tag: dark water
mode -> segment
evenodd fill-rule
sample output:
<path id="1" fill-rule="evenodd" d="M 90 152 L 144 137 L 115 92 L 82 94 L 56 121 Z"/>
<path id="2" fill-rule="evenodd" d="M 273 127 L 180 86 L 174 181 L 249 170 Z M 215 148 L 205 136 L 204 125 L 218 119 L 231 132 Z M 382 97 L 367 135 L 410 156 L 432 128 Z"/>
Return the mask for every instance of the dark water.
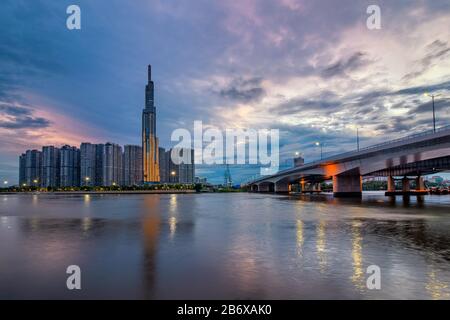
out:
<path id="1" fill-rule="evenodd" d="M 119 195 L 94 195 L 66 196 L 44 195 L 0 195 L 0 298 L 117 298 L 162 299 L 170 298 L 191 299 L 199 298 L 262 299 L 347 298 L 364 299 L 396 298 L 450 299 L 450 196 L 429 196 L 419 202 L 413 197 L 408 203 L 399 198 L 394 203 L 380 194 L 366 194 L 362 201 L 338 201 L 329 196 L 297 197 L 256 194 Z M 70 291 L 66 288 L 66 267 L 73 264 L 81 266 L 82 289 Z M 368 290 L 366 286 L 366 267 L 374 264 L 381 268 L 381 290 Z"/>

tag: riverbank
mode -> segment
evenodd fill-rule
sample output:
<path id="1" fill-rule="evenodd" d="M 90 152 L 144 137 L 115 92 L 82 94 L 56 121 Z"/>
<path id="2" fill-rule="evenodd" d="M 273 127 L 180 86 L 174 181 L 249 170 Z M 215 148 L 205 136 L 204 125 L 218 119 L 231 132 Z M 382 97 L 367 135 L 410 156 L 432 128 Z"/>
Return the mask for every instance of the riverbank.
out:
<path id="1" fill-rule="evenodd" d="M 79 190 L 81 191 L 56 191 L 52 192 L 34 191 L 7 192 L 1 192 L 0 195 L 5 194 L 3 195 L 12 194 L 37 194 L 60 195 L 74 195 L 97 194 L 187 194 L 196 193 L 196 190 L 131 190 L 99 191 L 85 191 Z"/>

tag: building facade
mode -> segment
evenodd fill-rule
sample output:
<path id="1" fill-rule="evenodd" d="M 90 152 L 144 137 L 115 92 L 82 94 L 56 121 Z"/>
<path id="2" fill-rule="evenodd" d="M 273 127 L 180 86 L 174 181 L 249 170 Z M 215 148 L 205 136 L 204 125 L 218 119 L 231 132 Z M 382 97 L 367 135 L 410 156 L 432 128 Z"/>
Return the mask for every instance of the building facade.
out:
<path id="1" fill-rule="evenodd" d="M 102 163 L 103 167 L 103 175 L 102 177 L 103 181 L 102 185 L 107 186 L 118 186 L 123 184 L 122 178 L 123 174 L 122 159 L 123 161 L 122 147 L 116 144 L 112 143 L 106 143 L 104 146 Z"/>
<path id="2" fill-rule="evenodd" d="M 144 183 L 152 183 L 160 181 L 159 172 L 158 138 L 156 136 L 156 109 L 154 103 L 154 84 L 151 78 L 151 64 L 148 67 L 148 82 L 145 89 L 145 107 L 142 114 L 142 142 L 143 164 L 143 179 Z"/>
<path id="3" fill-rule="evenodd" d="M 26 184 L 26 155 L 27 154 L 23 153 L 19 156 L 19 185 L 22 186 L 25 184 Z"/>
<path id="4" fill-rule="evenodd" d="M 66 145 L 60 149 L 60 187 L 69 187 L 80 186 L 80 152 L 78 148 Z"/>
<path id="5" fill-rule="evenodd" d="M 60 150 L 53 146 L 44 146 L 42 149 L 42 180 L 40 186 L 43 187 L 59 187 L 60 183 Z"/>
<path id="6" fill-rule="evenodd" d="M 178 148 L 180 149 L 170 149 L 166 151 L 162 148 L 160 148 L 160 176 L 163 177 L 161 181 L 163 183 L 173 183 L 190 184 L 194 183 L 195 174 L 194 153 L 193 149 Z M 186 159 L 186 162 L 182 161 L 182 159 Z M 179 160 L 174 159 L 178 158 Z"/>
<path id="7" fill-rule="evenodd" d="M 142 158 L 143 160 L 142 151 L 142 147 L 134 145 L 124 145 L 123 168 L 123 185 L 128 186 L 140 185 L 143 181 L 143 173 Z"/>
<path id="8" fill-rule="evenodd" d="M 104 144 L 96 144 L 95 147 L 95 157 L 96 161 L 95 170 L 95 184 L 96 186 L 100 186 L 104 185 L 103 182 L 103 162 Z"/>
<path id="9" fill-rule="evenodd" d="M 80 146 L 80 186 L 87 186 L 91 187 L 95 185 L 96 171 L 96 145 L 89 143 L 82 143 Z"/>
<path id="10" fill-rule="evenodd" d="M 34 186 L 36 187 L 40 186 L 41 180 L 41 171 L 42 153 L 37 150 L 27 150 L 25 154 L 25 186 Z"/>

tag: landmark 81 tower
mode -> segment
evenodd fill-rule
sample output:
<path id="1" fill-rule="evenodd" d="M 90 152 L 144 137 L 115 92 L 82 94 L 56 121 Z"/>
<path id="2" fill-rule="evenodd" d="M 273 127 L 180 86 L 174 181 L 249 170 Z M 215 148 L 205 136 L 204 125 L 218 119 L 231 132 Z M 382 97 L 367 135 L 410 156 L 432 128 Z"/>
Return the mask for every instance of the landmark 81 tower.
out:
<path id="1" fill-rule="evenodd" d="M 144 183 L 160 182 L 159 171 L 158 139 L 156 136 L 156 111 L 154 103 L 154 84 L 151 78 L 151 64 L 148 67 L 148 82 L 145 89 L 145 107 L 142 116 L 142 140 L 143 162 L 143 175 Z"/>

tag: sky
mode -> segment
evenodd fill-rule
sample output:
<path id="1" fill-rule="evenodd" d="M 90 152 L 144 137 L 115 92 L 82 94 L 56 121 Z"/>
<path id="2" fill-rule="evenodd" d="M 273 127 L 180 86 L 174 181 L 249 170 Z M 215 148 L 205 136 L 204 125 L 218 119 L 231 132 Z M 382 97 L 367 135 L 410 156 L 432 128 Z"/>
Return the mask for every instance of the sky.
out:
<path id="1" fill-rule="evenodd" d="M 184 127 L 192 132 L 194 120 L 201 120 L 207 127 L 227 128 L 280 129 L 280 163 L 288 165 L 295 152 L 300 152 L 308 162 L 320 158 L 320 150 L 313 142 L 322 141 L 325 156 L 356 149 L 356 130 L 358 126 L 361 147 L 432 129 L 431 101 L 424 92 L 439 94 L 436 100 L 437 127 L 450 124 L 450 6 L 449 0 L 350 1 L 260 0 L 220 1 L 204 0 L 182 1 L 171 0 L 99 1 L 3 0 L 0 13 L 0 179 L 18 183 L 18 155 L 26 150 L 47 145 L 77 145 L 85 141 L 99 143 L 140 144 L 141 120 L 148 63 L 152 65 L 157 115 L 157 132 L 161 146 L 168 148 L 175 143 L 169 140 L 173 130 Z M 381 30 L 371 30 L 366 27 L 367 7 L 376 3 L 381 9 Z M 68 30 L 66 9 L 71 3 L 81 7 L 81 30 Z M 223 182 L 224 167 L 197 167 L 197 175 L 218 183 Z M 244 181 L 260 171 L 256 167 L 232 167 L 231 174 L 234 182 Z"/>

